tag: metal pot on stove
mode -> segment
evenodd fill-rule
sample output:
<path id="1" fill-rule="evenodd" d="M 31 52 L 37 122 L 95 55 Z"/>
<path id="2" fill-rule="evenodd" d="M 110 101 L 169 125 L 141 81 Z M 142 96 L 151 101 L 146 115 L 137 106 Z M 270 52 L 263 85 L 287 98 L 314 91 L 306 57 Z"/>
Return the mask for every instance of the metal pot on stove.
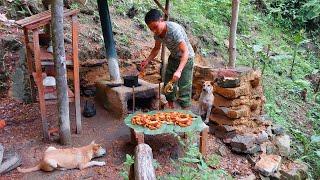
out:
<path id="1" fill-rule="evenodd" d="M 123 78 L 124 82 L 124 86 L 129 87 L 133 87 L 133 86 L 137 87 L 139 86 L 138 81 L 138 77 L 137 75 L 135 76 L 132 75 L 128 76 L 124 76 Z"/>

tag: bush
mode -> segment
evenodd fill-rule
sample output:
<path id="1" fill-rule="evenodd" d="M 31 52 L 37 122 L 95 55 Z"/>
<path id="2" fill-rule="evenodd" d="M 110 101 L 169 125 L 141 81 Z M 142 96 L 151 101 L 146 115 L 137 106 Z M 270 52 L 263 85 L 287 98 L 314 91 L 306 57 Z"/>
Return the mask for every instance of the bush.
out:
<path id="1" fill-rule="evenodd" d="M 269 2 L 269 13 L 283 25 L 292 30 L 296 30 L 305 29 L 309 32 L 314 33 L 319 33 L 320 25 L 320 4 L 318 0 L 273 0 Z"/>

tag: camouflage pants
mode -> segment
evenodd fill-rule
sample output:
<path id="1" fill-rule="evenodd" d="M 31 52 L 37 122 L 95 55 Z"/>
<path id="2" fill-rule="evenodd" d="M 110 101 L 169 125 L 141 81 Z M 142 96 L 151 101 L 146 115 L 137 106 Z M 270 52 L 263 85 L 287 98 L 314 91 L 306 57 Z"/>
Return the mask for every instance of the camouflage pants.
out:
<path id="1" fill-rule="evenodd" d="M 177 101 L 180 105 L 182 107 L 186 107 L 191 106 L 192 85 L 193 71 L 193 58 L 189 58 L 181 74 L 181 76 L 179 80 L 174 85 L 174 87 L 173 92 L 169 93 L 165 95 L 167 100 L 170 101 Z M 172 78 L 180 63 L 180 59 L 177 59 L 170 56 L 168 60 L 168 63 L 167 68 L 165 74 L 164 85 L 166 85 Z M 177 92 L 177 87 L 179 87 L 179 89 Z"/>

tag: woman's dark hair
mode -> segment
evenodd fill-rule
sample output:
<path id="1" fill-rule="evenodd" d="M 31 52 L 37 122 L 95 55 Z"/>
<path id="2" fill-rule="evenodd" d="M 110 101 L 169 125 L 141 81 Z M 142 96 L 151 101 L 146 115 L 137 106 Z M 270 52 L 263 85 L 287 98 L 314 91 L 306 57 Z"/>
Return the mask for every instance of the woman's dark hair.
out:
<path id="1" fill-rule="evenodd" d="M 157 21 L 161 19 L 162 17 L 162 15 L 160 11 L 156 9 L 151 9 L 145 16 L 145 23 L 148 24 L 153 21 Z"/>

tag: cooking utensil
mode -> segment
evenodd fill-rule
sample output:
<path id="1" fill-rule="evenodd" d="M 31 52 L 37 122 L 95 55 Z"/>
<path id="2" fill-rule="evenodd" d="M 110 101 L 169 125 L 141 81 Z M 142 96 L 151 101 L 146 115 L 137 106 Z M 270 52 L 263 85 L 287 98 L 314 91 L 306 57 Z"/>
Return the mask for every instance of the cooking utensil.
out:
<path id="1" fill-rule="evenodd" d="M 118 87 L 122 85 L 122 82 L 108 81 L 106 82 L 106 86 L 111 87 L 111 88 L 114 87 Z"/>
<path id="2" fill-rule="evenodd" d="M 135 86 L 132 86 L 132 92 L 133 104 L 132 111 L 134 114 L 135 110 L 135 88 L 134 90 Z"/>
<path id="3" fill-rule="evenodd" d="M 132 87 L 135 86 L 135 87 L 139 86 L 138 81 L 138 76 L 125 76 L 123 77 L 124 81 L 124 86 L 128 87 Z"/>
<path id="4" fill-rule="evenodd" d="M 166 85 L 164 88 L 164 93 L 167 94 L 173 92 L 174 87 L 174 83 L 176 83 L 172 80 L 170 80 Z"/>
<path id="5" fill-rule="evenodd" d="M 143 71 L 140 66 L 136 66 L 137 69 L 139 73 L 138 74 L 139 77 L 144 77 L 145 75 L 144 69 Z"/>

